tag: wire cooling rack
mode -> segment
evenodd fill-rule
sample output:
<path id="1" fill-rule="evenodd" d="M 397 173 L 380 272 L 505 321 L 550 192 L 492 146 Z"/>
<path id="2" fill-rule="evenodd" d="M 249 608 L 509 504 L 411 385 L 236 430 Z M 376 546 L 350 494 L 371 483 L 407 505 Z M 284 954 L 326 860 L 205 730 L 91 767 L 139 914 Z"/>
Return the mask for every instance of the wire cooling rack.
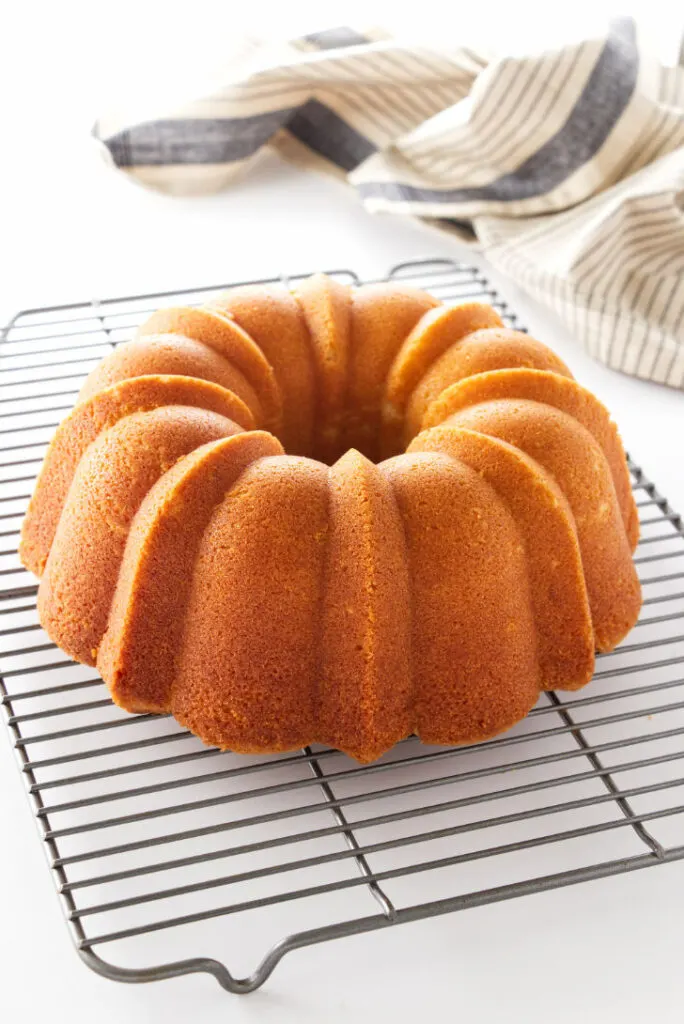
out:
<path id="1" fill-rule="evenodd" d="M 113 979 L 145 982 L 193 972 L 210 972 L 226 990 L 243 993 L 261 986 L 286 952 L 315 943 L 674 860 L 684 856 L 684 534 L 681 520 L 638 466 L 630 466 L 643 528 L 636 559 L 645 597 L 641 620 L 622 646 L 598 660 L 594 681 L 580 693 L 545 694 L 526 720 L 495 741 L 453 749 L 427 747 L 410 738 L 373 765 L 361 767 L 336 751 L 315 747 L 281 756 L 237 756 L 207 748 L 168 717 L 126 714 L 113 705 L 94 670 L 74 664 L 49 642 L 37 623 L 35 579 L 20 568 L 16 552 L 19 527 L 40 461 L 57 422 L 71 407 L 85 374 L 156 306 L 173 302 L 200 303 L 220 289 L 215 287 L 24 311 L 11 322 L 0 345 L 0 620 L 1 696 L 11 737 L 76 947 L 87 965 Z M 510 325 L 521 326 L 477 269 L 441 260 L 397 266 L 390 275 L 431 291 L 443 300 L 485 299 L 500 309 Z M 339 270 L 333 276 L 356 283 L 355 274 Z"/>

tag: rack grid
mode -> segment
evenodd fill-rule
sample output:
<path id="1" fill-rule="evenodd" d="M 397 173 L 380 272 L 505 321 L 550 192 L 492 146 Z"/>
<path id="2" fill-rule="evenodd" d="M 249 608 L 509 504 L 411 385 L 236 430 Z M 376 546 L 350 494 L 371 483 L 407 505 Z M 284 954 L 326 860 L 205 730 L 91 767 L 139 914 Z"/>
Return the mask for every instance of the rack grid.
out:
<path id="1" fill-rule="evenodd" d="M 125 297 L 20 312 L 0 338 L 0 694 L 11 738 L 76 947 L 88 966 L 114 980 L 139 982 L 207 971 L 227 990 L 243 994 L 261 986 L 287 952 L 316 943 L 684 858 L 684 532 L 681 519 L 638 466 L 629 463 L 643 530 L 635 558 L 644 589 L 644 608 L 636 628 L 616 651 L 598 658 L 594 681 L 578 693 L 545 693 L 526 720 L 498 739 L 470 747 L 435 748 L 409 738 L 376 763 L 361 767 L 336 751 L 315 746 L 282 756 L 250 757 L 210 750 L 166 716 L 128 715 L 113 705 L 94 670 L 73 663 L 48 641 L 37 622 L 35 581 L 20 565 L 16 552 L 20 522 L 48 441 L 58 421 L 71 408 L 86 373 L 161 303 L 201 303 L 228 285 Z M 428 290 L 447 302 L 484 298 L 498 308 L 508 324 L 524 329 L 478 269 L 445 259 L 399 265 L 388 276 Z M 360 283 L 353 271 L 332 271 L 339 280 Z"/>

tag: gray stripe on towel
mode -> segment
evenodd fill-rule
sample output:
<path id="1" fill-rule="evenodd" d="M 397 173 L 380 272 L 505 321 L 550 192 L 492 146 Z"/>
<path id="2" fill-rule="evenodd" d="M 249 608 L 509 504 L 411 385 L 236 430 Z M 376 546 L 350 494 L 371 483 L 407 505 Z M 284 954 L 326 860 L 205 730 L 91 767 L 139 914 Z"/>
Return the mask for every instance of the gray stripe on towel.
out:
<path id="1" fill-rule="evenodd" d="M 584 89 L 565 124 L 535 153 L 516 169 L 486 186 L 458 189 L 426 189 L 396 182 L 376 182 L 358 183 L 357 188 L 362 197 L 380 197 L 396 201 L 453 203 L 475 201 L 512 201 L 543 195 L 559 185 L 594 156 L 605 142 L 626 108 L 634 92 L 638 74 L 639 61 L 634 22 L 630 17 L 613 21 L 609 35 Z"/>
<path id="2" fill-rule="evenodd" d="M 367 44 L 368 40 L 365 37 L 351 28 L 346 26 L 341 26 L 309 34 L 303 37 L 308 42 L 322 50 L 341 48 L 350 46 Z"/>
<path id="3" fill-rule="evenodd" d="M 315 152 L 329 160 L 345 171 L 351 171 L 375 152 L 375 148 L 369 140 L 328 107 L 313 98 L 296 111 L 286 126 L 289 132 Z"/>
<path id="4" fill-rule="evenodd" d="M 173 119 L 150 122 L 135 126 L 103 140 L 118 167 L 218 164 L 227 164 L 246 159 L 258 151 L 278 130 L 285 127 L 299 140 L 346 171 L 352 170 L 375 151 L 373 144 L 327 106 L 316 100 L 310 100 L 298 108 L 288 108 L 242 118 L 207 119 Z"/>
<path id="5" fill-rule="evenodd" d="M 116 166 L 123 167 L 230 163 L 245 159 L 255 153 L 285 124 L 295 111 L 293 107 L 242 118 L 196 118 L 159 120 L 138 125 L 102 140 L 109 149 Z"/>

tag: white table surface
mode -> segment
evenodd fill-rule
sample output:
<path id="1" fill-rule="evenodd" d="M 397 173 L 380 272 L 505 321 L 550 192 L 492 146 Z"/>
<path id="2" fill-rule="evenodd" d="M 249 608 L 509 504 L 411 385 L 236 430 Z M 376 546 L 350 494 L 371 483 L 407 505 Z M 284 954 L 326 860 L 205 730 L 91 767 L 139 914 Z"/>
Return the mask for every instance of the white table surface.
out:
<path id="1" fill-rule="evenodd" d="M 0 921 L 0 1017 L 71 1022 L 215 1021 L 409 1021 L 434 1012 L 473 1022 L 600 1022 L 681 1021 L 684 992 L 681 952 L 684 929 L 684 862 L 327 944 L 288 955 L 263 990 L 244 998 L 229 996 L 205 975 L 152 985 L 124 986 L 95 976 L 79 962 L 70 941 L 19 775 L 6 739 L 0 739 L 0 878 L 3 882 Z M 138 189 L 105 169 L 84 143 L 69 141 L 74 159 L 50 170 L 20 162 L 6 168 L 2 218 L 0 320 L 23 307 L 315 269 L 352 267 L 362 276 L 378 276 L 399 260 L 464 254 L 454 241 L 418 224 L 368 216 L 344 185 L 282 166 L 273 156 L 262 159 L 249 177 L 225 194 L 200 200 L 172 200 Z M 576 375 L 613 410 L 627 447 L 678 509 L 684 509 L 682 454 L 684 394 L 621 376 L 592 362 L 555 320 L 507 283 L 492 276 L 537 337 L 554 346 Z"/>

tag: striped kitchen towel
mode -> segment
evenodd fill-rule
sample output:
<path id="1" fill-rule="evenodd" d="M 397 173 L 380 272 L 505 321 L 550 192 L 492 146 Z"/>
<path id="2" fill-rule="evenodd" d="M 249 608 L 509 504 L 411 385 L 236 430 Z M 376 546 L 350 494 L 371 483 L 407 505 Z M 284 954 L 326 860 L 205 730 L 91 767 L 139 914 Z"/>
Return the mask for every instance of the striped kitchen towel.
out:
<path id="1" fill-rule="evenodd" d="M 493 264 L 558 313 L 591 354 L 614 369 L 684 389 L 684 66 L 663 66 L 643 44 L 633 19 L 618 19 L 600 36 L 531 56 L 501 58 L 462 47 L 418 45 L 346 29 L 329 30 L 272 50 L 248 46 L 223 89 L 183 106 L 145 119 L 120 113 L 101 118 L 94 132 L 117 167 L 140 182 L 171 193 L 204 193 L 224 187 L 268 143 L 293 162 L 343 175 L 370 210 L 423 217 L 479 246 Z"/>

